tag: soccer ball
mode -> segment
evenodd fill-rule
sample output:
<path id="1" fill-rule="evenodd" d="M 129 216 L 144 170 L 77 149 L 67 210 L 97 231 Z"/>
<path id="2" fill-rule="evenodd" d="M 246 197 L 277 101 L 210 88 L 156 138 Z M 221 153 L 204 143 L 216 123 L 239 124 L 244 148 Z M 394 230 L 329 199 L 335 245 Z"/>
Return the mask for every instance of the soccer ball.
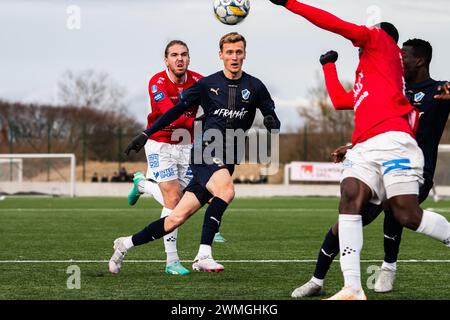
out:
<path id="1" fill-rule="evenodd" d="M 235 25 L 239 23 L 244 20 L 244 18 L 248 15 L 250 8 L 250 0 L 214 0 L 213 5 L 214 12 L 217 19 L 221 22 L 228 25 Z"/>

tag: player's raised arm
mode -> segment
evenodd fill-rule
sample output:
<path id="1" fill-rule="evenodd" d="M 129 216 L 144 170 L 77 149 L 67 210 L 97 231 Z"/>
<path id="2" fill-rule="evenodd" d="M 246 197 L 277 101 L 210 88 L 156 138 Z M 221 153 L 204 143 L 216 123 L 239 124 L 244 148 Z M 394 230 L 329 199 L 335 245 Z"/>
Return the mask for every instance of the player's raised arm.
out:
<path id="1" fill-rule="evenodd" d="M 364 46 L 365 42 L 368 40 L 369 36 L 368 28 L 364 26 L 360 26 L 343 20 L 326 11 L 314 7 L 297 1 L 298 0 L 270 0 L 272 3 L 286 7 L 290 11 L 303 17 L 318 27 L 340 35 L 352 41 L 355 46 L 360 47 Z"/>
<path id="2" fill-rule="evenodd" d="M 347 92 L 344 88 L 338 78 L 335 62 L 337 61 L 338 57 L 338 53 L 335 51 L 330 51 L 320 56 L 320 62 L 323 67 L 324 76 L 327 89 L 329 95 L 333 105 L 336 110 L 345 110 L 354 109 L 354 99 L 352 91 Z"/>

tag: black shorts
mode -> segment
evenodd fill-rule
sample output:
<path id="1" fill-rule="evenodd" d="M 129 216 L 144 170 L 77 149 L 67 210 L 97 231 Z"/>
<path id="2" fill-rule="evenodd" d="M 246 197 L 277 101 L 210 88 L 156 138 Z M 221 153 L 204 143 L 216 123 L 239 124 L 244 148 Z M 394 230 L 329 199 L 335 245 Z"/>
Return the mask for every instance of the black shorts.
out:
<path id="1" fill-rule="evenodd" d="M 364 227 L 374 221 L 383 210 L 383 206 L 382 204 L 376 205 L 372 203 L 368 203 L 370 204 L 367 204 L 363 211 L 362 216 L 362 220 Z M 419 204 L 425 201 L 428 197 L 429 193 L 433 186 L 433 181 L 429 179 L 425 179 L 424 184 L 419 185 L 419 194 L 418 196 Z"/>
<path id="2" fill-rule="evenodd" d="M 213 196 L 206 188 L 206 185 L 210 179 L 213 174 L 217 171 L 223 169 L 227 169 L 232 176 L 235 168 L 235 164 L 212 163 L 214 164 L 191 164 L 190 167 L 192 171 L 193 177 L 189 184 L 188 184 L 184 190 L 184 192 L 192 192 L 197 198 L 202 206 L 208 202 Z"/>

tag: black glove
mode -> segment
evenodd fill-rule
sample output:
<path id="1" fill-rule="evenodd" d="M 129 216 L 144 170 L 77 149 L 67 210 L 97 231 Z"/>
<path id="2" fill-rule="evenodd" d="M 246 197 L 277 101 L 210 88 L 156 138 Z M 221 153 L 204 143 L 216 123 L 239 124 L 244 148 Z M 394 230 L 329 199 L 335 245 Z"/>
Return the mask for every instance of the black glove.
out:
<path id="1" fill-rule="evenodd" d="M 326 53 L 320 56 L 320 62 L 323 66 L 324 65 L 328 63 L 334 63 L 337 61 L 338 57 L 338 53 L 335 51 L 331 50 Z"/>
<path id="2" fill-rule="evenodd" d="M 287 0 L 270 0 L 271 2 L 277 5 L 285 6 L 287 2 Z"/>
<path id="3" fill-rule="evenodd" d="M 126 148 L 124 152 L 127 156 L 128 156 L 131 151 L 131 150 L 135 150 L 137 154 L 138 153 L 146 143 L 148 139 L 148 137 L 145 133 L 141 133 L 132 140 Z"/>
<path id="4" fill-rule="evenodd" d="M 275 119 L 272 115 L 268 115 L 264 117 L 263 123 L 267 130 L 279 129 L 280 125 L 279 126 L 279 121 Z"/>

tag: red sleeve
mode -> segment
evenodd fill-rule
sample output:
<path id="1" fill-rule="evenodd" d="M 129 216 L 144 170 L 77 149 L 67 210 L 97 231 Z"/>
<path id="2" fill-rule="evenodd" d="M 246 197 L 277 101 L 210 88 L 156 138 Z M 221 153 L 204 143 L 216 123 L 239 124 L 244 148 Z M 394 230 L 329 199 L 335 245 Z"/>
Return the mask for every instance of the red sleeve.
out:
<path id="1" fill-rule="evenodd" d="M 340 35 L 352 41 L 356 47 L 363 47 L 369 38 L 369 28 L 344 21 L 337 17 L 323 10 L 301 3 L 296 0 L 288 0 L 285 7 L 292 12 L 305 18 L 318 27 Z"/>
<path id="2" fill-rule="evenodd" d="M 327 89 L 331 100 L 335 109 L 338 110 L 354 110 L 354 97 L 352 91 L 348 92 L 343 87 L 338 78 L 336 67 L 335 63 L 328 63 L 323 66 L 324 75 Z"/>

